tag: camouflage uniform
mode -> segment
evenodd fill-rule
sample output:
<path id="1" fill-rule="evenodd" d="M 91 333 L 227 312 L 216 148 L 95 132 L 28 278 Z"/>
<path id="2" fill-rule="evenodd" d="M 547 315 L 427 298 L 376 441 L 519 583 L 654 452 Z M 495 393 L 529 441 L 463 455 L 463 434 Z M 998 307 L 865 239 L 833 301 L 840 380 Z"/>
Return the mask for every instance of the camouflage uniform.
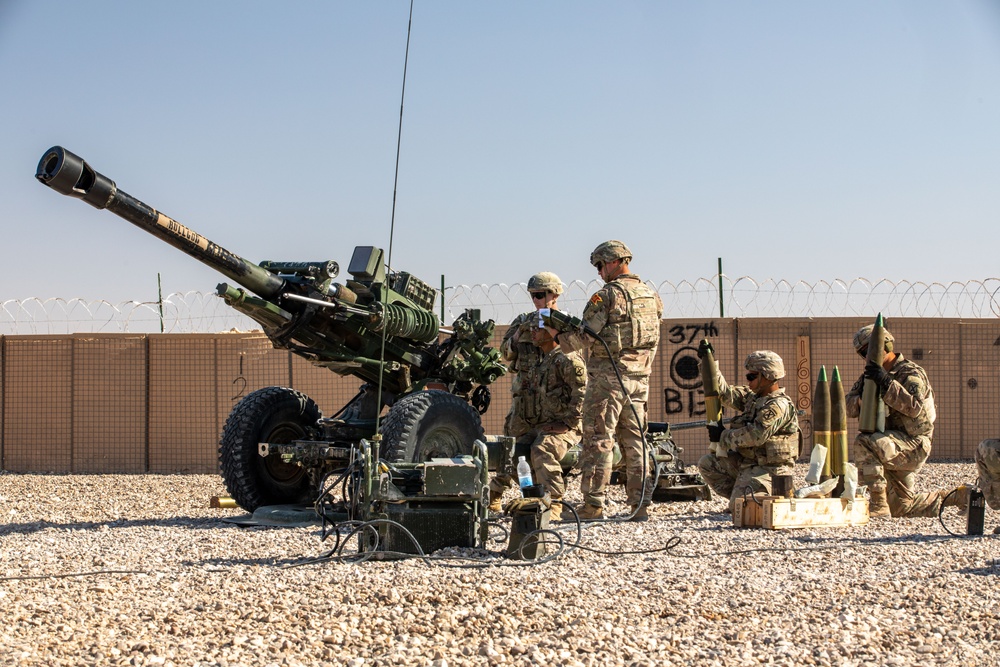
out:
<path id="1" fill-rule="evenodd" d="M 987 439 L 979 443 L 975 455 L 975 461 L 977 466 L 979 477 L 978 485 L 983 492 L 986 501 L 993 510 L 1000 510 L 1000 439 Z"/>
<path id="2" fill-rule="evenodd" d="M 567 354 L 557 347 L 544 355 L 533 376 L 537 380 L 531 384 L 531 391 L 523 397 L 523 417 L 532 428 L 518 440 L 531 442 L 531 463 L 536 483 L 545 485 L 553 500 L 561 499 L 564 494 L 565 486 L 560 463 L 569 447 L 580 440 L 582 410 L 587 381 L 587 368 L 581 357 L 576 353 Z"/>
<path id="3" fill-rule="evenodd" d="M 517 316 L 511 323 L 504 335 L 500 345 L 501 355 L 512 373 L 511 390 L 512 403 L 504 424 L 504 436 L 520 437 L 531 428 L 522 415 L 521 400 L 527 386 L 530 386 L 532 374 L 536 371 L 542 357 L 541 350 L 532 343 L 531 330 L 538 327 L 538 311 L 532 311 Z"/>
<path id="4" fill-rule="evenodd" d="M 936 410 L 934 405 L 933 392 L 925 371 L 914 362 L 897 355 L 888 373 L 893 381 L 882 397 L 885 404 L 885 431 L 867 434 L 859 433 L 855 440 L 854 457 L 859 473 L 859 484 L 867 485 L 872 495 L 871 508 L 873 513 L 878 512 L 884 493 L 892 517 L 929 517 L 937 515 L 947 491 L 938 491 L 918 494 L 914 492 L 916 475 L 930 455 Z M 862 374 L 845 397 L 848 417 L 860 416 L 861 399 L 865 378 Z"/>
<path id="5" fill-rule="evenodd" d="M 508 415 L 508 423 L 518 430 L 507 434 L 516 437 L 518 444 L 531 444 L 531 462 L 535 482 L 545 485 L 553 499 L 561 499 L 565 489 L 560 462 L 571 445 L 579 441 L 581 433 L 581 415 L 587 379 L 586 366 L 580 356 L 574 353 L 566 354 L 557 347 L 546 354 L 533 345 L 538 362 L 521 375 L 517 397 L 517 410 Z M 513 479 L 506 475 L 496 475 L 490 483 L 491 497 L 498 497 Z"/>
<path id="6" fill-rule="evenodd" d="M 519 315 L 511 322 L 501 341 L 500 350 L 502 357 L 512 372 L 511 393 L 511 406 L 504 423 L 504 435 L 516 438 L 520 441 L 531 434 L 536 425 L 526 414 L 525 400 L 530 400 L 540 379 L 536 376 L 544 354 L 532 341 L 531 332 L 538 327 L 539 316 L 537 311 L 531 311 Z M 527 284 L 528 291 L 543 290 L 559 296 L 564 290 L 557 275 L 550 272 L 542 272 L 532 275 Z M 512 475 L 496 474 L 490 483 L 490 499 L 498 502 L 505 489 L 515 483 Z"/>
<path id="7" fill-rule="evenodd" d="M 729 429 L 723 431 L 715 451 L 705 455 L 698 462 L 699 471 L 712 489 L 722 496 L 730 498 L 729 509 L 733 510 L 736 499 L 747 493 L 771 493 L 771 475 L 792 475 L 795 459 L 799 450 L 800 435 L 796 408 L 782 388 L 764 395 L 758 395 L 747 386 L 729 386 L 720 372 L 718 377 L 722 404 L 743 412 L 734 418 Z M 779 365 L 780 373 L 764 376 L 774 381 L 784 376 L 783 365 Z M 761 370 L 753 365 L 756 352 L 748 357 L 747 370 Z M 780 362 L 780 358 L 768 352 Z"/>
<path id="8" fill-rule="evenodd" d="M 627 273 L 614 278 L 592 296 L 584 310 L 582 321 L 608 345 L 574 334 L 570 336 L 574 346 L 589 345 L 588 382 L 583 408 L 583 436 L 580 466 L 582 470 L 581 491 L 588 506 L 603 507 L 606 491 L 612 473 L 614 444 L 616 440 L 626 463 L 627 485 L 627 503 L 633 507 L 650 503 L 651 488 L 643 498 L 644 467 L 647 477 L 651 474 L 643 444 L 643 434 L 646 424 L 646 407 L 652 363 L 657 349 L 663 305 L 660 297 L 635 274 Z M 615 366 L 623 377 L 620 385 L 615 372 Z M 560 342 L 567 336 L 560 334 Z"/>

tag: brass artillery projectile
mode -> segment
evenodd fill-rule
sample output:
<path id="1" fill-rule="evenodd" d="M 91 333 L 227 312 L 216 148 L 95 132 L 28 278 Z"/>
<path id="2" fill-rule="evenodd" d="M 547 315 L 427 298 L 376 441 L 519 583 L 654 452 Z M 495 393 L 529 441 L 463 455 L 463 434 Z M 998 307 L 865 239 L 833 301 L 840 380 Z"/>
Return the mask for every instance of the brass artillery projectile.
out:
<path id="1" fill-rule="evenodd" d="M 844 476 L 844 466 L 848 461 L 848 445 L 847 420 L 845 394 L 838 367 L 834 365 L 830 389 L 831 406 L 830 415 L 831 445 L 830 450 L 830 471 L 833 476 Z"/>
<path id="2" fill-rule="evenodd" d="M 875 380 L 865 378 L 859 420 L 859 429 L 861 433 L 875 433 L 877 429 L 878 414 L 881 400 Z M 884 360 L 885 332 L 883 316 L 879 313 L 875 321 L 868 345 L 866 364 L 871 361 L 881 367 Z"/>
<path id="3" fill-rule="evenodd" d="M 830 463 L 831 422 L 830 418 L 831 400 L 830 389 L 826 373 L 825 366 L 821 366 L 815 388 L 813 400 L 813 424 L 814 444 L 821 445 L 826 448 L 827 454 L 821 475 L 821 481 L 831 477 Z"/>
<path id="4" fill-rule="evenodd" d="M 706 422 L 719 422 L 722 417 L 722 408 L 719 396 L 718 367 L 712 351 L 708 349 L 705 353 L 700 366 L 706 412 Z M 707 338 L 701 342 L 707 344 Z"/>
<path id="5" fill-rule="evenodd" d="M 237 508 L 237 503 L 233 498 L 227 497 L 213 496 L 210 500 L 210 507 L 215 508 Z"/>

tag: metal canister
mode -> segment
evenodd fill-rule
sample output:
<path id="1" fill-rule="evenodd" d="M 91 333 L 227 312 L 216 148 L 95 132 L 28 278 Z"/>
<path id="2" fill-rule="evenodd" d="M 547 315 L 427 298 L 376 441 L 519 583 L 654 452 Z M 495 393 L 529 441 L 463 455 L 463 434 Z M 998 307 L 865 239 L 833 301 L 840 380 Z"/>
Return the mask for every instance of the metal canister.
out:
<path id="1" fill-rule="evenodd" d="M 771 475 L 772 495 L 780 497 L 791 498 L 794 493 L 794 475 Z"/>

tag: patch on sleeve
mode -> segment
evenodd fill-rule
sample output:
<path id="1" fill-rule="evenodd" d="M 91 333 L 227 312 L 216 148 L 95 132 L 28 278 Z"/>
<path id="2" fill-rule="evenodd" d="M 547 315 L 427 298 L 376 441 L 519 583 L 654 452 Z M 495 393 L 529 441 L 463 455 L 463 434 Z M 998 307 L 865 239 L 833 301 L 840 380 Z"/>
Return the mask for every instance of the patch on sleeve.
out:
<path id="1" fill-rule="evenodd" d="M 591 298 L 589 302 L 590 304 L 595 305 L 602 302 L 602 299 L 599 293 L 595 293 Z"/>
<path id="2" fill-rule="evenodd" d="M 778 416 L 778 412 L 773 405 L 767 405 L 762 411 L 760 415 L 760 419 L 762 423 L 767 424 L 774 422 Z"/>

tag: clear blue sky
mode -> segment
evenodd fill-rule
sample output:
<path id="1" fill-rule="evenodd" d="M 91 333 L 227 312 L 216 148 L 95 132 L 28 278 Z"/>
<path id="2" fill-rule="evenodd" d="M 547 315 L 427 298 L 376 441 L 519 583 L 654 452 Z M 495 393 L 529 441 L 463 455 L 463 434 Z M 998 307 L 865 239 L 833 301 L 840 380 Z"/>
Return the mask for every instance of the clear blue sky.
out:
<path id="1" fill-rule="evenodd" d="M 709 2 L 415 1 L 403 123 L 392 265 L 437 284 L 521 283 L 538 270 L 553 270 L 565 281 L 596 278 L 587 256 L 600 241 L 618 237 L 634 249 L 633 270 L 655 282 L 711 278 L 721 255 L 726 275 L 813 281 L 859 277 L 932 282 L 998 277 L 997 230 L 1000 225 L 1000 3 L 986 1 Z M 4 268 L 0 300 L 38 297 L 153 301 L 159 271 L 165 292 L 214 289 L 218 275 L 109 213 L 59 195 L 34 182 L 35 167 L 44 150 L 57 143 L 77 153 L 133 195 L 247 259 L 337 259 L 345 269 L 354 245 L 388 245 L 409 0 L 294 2 L 89 2 L 0 0 L 0 219 Z"/>

